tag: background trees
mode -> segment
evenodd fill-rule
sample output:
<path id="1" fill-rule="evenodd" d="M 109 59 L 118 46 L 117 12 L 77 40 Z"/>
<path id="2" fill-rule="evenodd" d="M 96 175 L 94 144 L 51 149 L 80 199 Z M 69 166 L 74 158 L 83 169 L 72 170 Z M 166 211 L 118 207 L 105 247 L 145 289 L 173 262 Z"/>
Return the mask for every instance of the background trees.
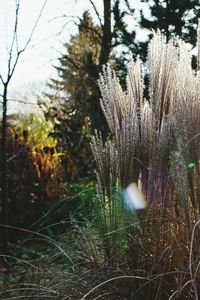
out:
<path id="1" fill-rule="evenodd" d="M 159 28 L 161 32 L 165 34 L 167 41 L 171 36 L 177 35 L 185 41 L 190 44 L 194 47 L 196 44 L 196 34 L 198 19 L 200 16 L 200 5 L 198 0 L 181 0 L 177 1 L 169 0 L 156 0 L 152 1 L 146 0 L 140 1 L 147 4 L 151 14 L 151 18 L 147 18 L 144 13 L 140 10 L 141 17 L 140 26 L 147 29 L 151 30 L 152 29 L 156 30 Z"/>
<path id="2" fill-rule="evenodd" d="M 92 19 L 88 12 L 85 12 L 78 26 L 78 34 L 71 37 L 70 42 L 64 45 L 65 52 L 59 59 L 60 66 L 56 67 L 58 74 L 58 79 L 51 79 L 49 83 L 50 92 L 45 95 L 47 103 L 40 101 L 44 108 L 45 117 L 55 122 L 55 134 L 59 139 L 60 145 L 65 153 L 64 163 L 68 180 L 72 181 L 79 176 L 83 177 L 87 175 L 87 165 L 90 159 L 90 154 L 89 139 L 92 129 L 92 125 L 97 128 L 104 127 L 104 123 L 102 119 L 102 115 L 97 108 L 97 100 L 99 97 L 99 92 L 97 86 L 98 69 L 101 49 L 101 31 L 100 27 L 94 24 Z"/>

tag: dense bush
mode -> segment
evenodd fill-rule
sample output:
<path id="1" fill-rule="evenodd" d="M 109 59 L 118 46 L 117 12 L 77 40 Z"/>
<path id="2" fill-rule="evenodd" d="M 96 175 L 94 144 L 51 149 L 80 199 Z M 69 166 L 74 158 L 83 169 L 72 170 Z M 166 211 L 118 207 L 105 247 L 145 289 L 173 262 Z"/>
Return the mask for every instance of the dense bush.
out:
<path id="1" fill-rule="evenodd" d="M 40 119 L 33 115 L 31 115 L 21 119 L 21 120 L 17 125 L 13 126 L 11 125 L 8 129 L 7 156 L 8 168 L 8 183 L 9 187 L 8 192 L 9 203 L 8 210 L 9 224 L 19 226 L 27 226 L 32 224 L 40 216 L 42 211 L 49 206 L 49 201 L 54 201 L 62 196 L 62 180 L 63 168 L 61 162 L 61 153 L 57 151 L 57 140 L 49 135 L 53 129 L 51 123 L 46 122 L 44 119 Z"/>

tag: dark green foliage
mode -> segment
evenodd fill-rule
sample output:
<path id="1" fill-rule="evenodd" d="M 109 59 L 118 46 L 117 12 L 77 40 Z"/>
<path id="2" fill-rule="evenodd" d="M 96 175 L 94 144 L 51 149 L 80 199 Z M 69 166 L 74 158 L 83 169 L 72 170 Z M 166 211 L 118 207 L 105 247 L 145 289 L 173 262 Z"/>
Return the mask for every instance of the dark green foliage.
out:
<path id="1" fill-rule="evenodd" d="M 151 12 L 152 18 L 148 20 L 141 10 L 141 20 L 140 24 L 141 28 L 145 28 L 150 30 L 153 29 L 155 30 L 160 29 L 166 36 L 167 40 L 174 35 L 178 35 L 180 37 L 185 41 L 192 44 L 194 46 L 196 43 L 196 34 L 198 18 L 200 17 L 200 4 L 198 0 L 176 0 L 178 1 L 170 0 L 154 0 L 152 5 L 152 1 L 147 0 L 143 0 L 140 2 L 145 2 L 148 6 Z"/>
<path id="2" fill-rule="evenodd" d="M 66 185 L 66 189 L 67 199 L 64 200 L 62 206 L 60 206 L 60 211 L 62 215 L 62 219 L 67 218 L 72 222 L 73 222 L 73 220 L 80 222 L 87 221 L 93 218 L 95 216 L 92 216 L 91 211 L 92 208 L 96 197 L 96 190 L 95 183 L 93 182 L 84 181 L 82 180 L 81 182 L 71 183 L 73 184 Z"/>
<path id="3" fill-rule="evenodd" d="M 134 9 L 130 7 L 128 1 L 126 1 L 127 5 L 127 10 L 121 10 L 120 7 L 120 0 L 115 0 L 112 9 L 114 21 L 114 26 L 112 36 L 114 39 L 113 46 L 121 45 L 129 47 L 129 51 L 130 50 L 134 53 L 136 52 L 137 46 L 138 45 L 134 42 L 136 34 L 135 30 L 130 31 L 127 29 L 128 25 L 125 19 L 126 16 L 134 13 Z"/>
<path id="4" fill-rule="evenodd" d="M 53 79 L 49 82 L 50 92 L 46 95 L 49 104 L 46 106 L 45 113 L 46 119 L 51 119 L 54 123 L 54 135 L 59 138 L 59 144 L 65 154 L 63 160 L 67 182 L 71 182 L 80 178 L 91 176 L 90 172 L 91 166 L 91 153 L 89 143 L 91 132 L 96 128 L 105 132 L 107 127 L 102 113 L 100 108 L 99 101 L 100 95 L 97 84 L 99 61 L 101 48 L 100 47 L 102 33 L 100 27 L 94 24 L 88 12 L 85 12 L 78 27 L 79 31 L 76 35 L 72 36 L 70 42 L 64 45 L 64 53 L 59 59 L 59 66 L 56 67 L 59 76 L 57 80 Z"/>
<path id="5" fill-rule="evenodd" d="M 78 27 L 79 31 L 77 35 L 72 36 L 70 42 L 64 45 L 64 54 L 59 59 L 59 65 L 61 66 L 56 67 L 59 76 L 58 80 L 52 79 L 49 84 L 51 91 L 48 95 L 52 105 L 55 109 L 55 117 L 57 117 L 59 121 L 79 119 L 78 127 L 81 128 L 84 124 L 85 120 L 88 116 L 92 119 L 95 111 L 95 102 L 99 97 L 96 80 L 98 77 L 98 67 L 100 51 L 100 44 L 101 32 L 99 27 L 94 24 L 90 15 L 86 12 L 83 16 Z M 94 127 L 97 124 L 93 124 Z"/>

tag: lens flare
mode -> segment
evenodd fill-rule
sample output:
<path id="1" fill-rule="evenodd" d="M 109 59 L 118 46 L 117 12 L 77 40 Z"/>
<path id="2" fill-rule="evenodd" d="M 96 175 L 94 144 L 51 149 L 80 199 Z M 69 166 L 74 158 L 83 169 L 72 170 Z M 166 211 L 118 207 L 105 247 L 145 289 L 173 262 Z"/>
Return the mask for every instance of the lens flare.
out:
<path id="1" fill-rule="evenodd" d="M 123 198 L 126 205 L 130 210 L 138 210 L 145 209 L 147 206 L 147 202 L 143 194 L 139 189 L 136 183 L 131 183 L 128 187 L 124 189 L 123 194 Z"/>

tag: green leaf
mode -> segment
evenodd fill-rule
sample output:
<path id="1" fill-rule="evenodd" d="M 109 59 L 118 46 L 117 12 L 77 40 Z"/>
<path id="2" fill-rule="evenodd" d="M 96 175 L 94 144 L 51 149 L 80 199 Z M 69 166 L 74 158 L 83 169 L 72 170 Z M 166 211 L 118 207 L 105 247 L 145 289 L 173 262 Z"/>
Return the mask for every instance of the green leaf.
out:
<path id="1" fill-rule="evenodd" d="M 188 164 L 188 168 L 191 169 L 193 169 L 195 167 L 195 163 L 191 162 Z"/>

